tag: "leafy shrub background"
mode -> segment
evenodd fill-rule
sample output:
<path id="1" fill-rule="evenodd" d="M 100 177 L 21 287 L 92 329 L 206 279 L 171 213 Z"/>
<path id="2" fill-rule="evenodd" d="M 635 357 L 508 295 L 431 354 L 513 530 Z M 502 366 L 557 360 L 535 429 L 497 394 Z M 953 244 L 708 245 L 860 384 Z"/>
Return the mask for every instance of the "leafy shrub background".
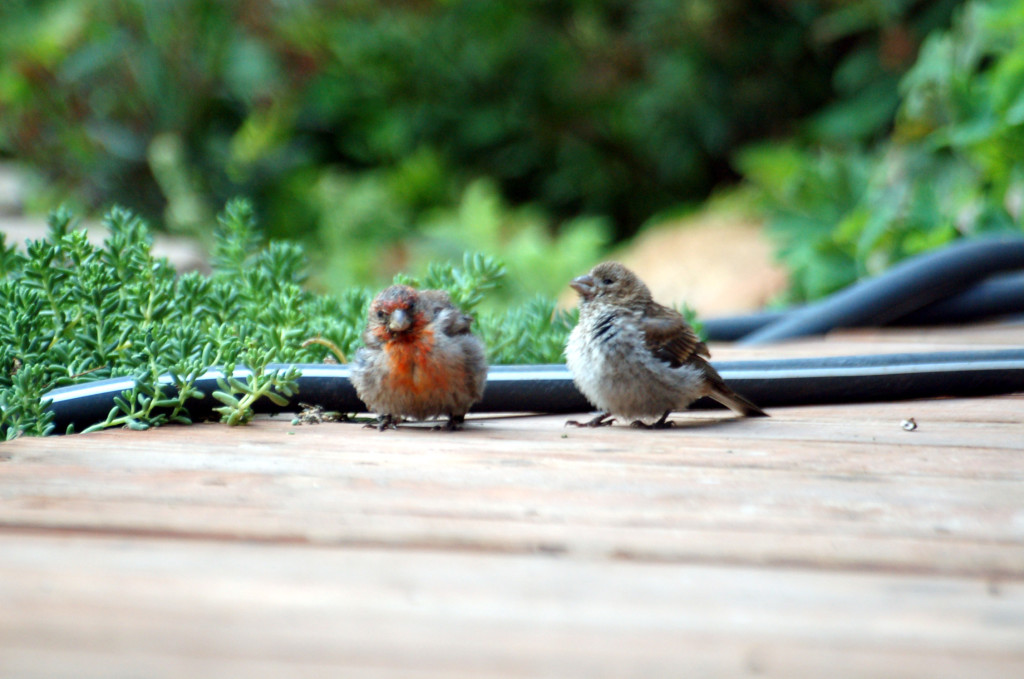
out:
<path id="1" fill-rule="evenodd" d="M 900 83 L 900 101 L 892 134 L 875 144 L 841 145 L 809 145 L 798 141 L 750 148 L 739 156 L 739 166 L 760 190 L 786 263 L 793 273 L 790 301 L 800 301 L 823 296 L 860 278 L 879 273 L 894 262 L 961 237 L 1022 230 L 1024 207 L 1024 1 L 1012 0 L 1000 2 L 971 2 L 958 11 L 951 29 L 933 32 L 924 43 L 917 61 Z"/>
<path id="2" fill-rule="evenodd" d="M 491 231 L 467 236 L 502 248 L 517 280 L 541 281 L 547 271 L 564 283 L 577 261 L 530 264 L 537 248 L 575 256 L 632 233 L 653 214 L 702 200 L 715 186 L 737 179 L 731 159 L 748 142 L 798 133 L 805 142 L 855 144 L 886 135 L 898 102 L 897 85 L 927 33 L 946 25 L 956 1 L 789 0 L 564 0 L 553 2 L 302 0 L 281 1 L 8 0 L 0 8 L 0 149 L 37 167 L 45 181 L 36 203 L 46 208 L 75 197 L 81 210 L 121 203 L 158 224 L 207 235 L 214 211 L 231 195 L 251 196 L 271 236 L 307 239 L 320 282 L 336 290 L 353 281 L 380 283 L 402 268 L 454 251 L 455 228 L 489 200 Z M 580 214 L 607 219 L 579 222 Z"/>

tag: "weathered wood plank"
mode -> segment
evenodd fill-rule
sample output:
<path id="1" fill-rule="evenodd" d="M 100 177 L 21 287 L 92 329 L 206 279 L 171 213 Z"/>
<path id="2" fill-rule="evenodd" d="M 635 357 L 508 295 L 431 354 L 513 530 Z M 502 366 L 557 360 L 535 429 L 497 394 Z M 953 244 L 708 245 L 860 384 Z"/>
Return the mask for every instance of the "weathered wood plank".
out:
<path id="1" fill-rule="evenodd" d="M 1024 517 L 1020 500 L 1024 487 L 1019 396 L 980 401 L 950 400 L 856 406 L 779 409 L 771 419 L 735 421 L 701 414 L 679 416 L 684 426 L 671 431 L 563 430 L 561 418 L 513 418 L 478 421 L 457 435 L 413 427 L 381 433 L 348 423 L 295 428 L 283 419 L 258 422 L 243 431 L 214 424 L 146 432 L 116 432 L 62 439 L 16 442 L 7 447 L 0 496 L 0 525 L 10 528 L 348 545 L 381 545 L 512 552 L 555 551 L 623 558 L 701 563 L 772 564 L 1024 578 Z M 914 412 L 921 426 L 912 433 L 899 428 L 899 418 Z M 984 423 L 963 422 L 959 418 L 984 416 Z"/>
<path id="2" fill-rule="evenodd" d="M 233 430 L 220 425 L 15 441 L 0 446 L 0 677 L 343 676 L 392 677 L 654 676 L 1019 677 L 1024 671 L 1024 396 L 776 409 L 771 419 L 735 421 L 718 412 L 681 414 L 673 431 L 565 430 L 560 417 L 479 418 L 458 435 L 412 427 L 381 433 L 350 424 L 292 427 L 284 417 Z M 949 332 L 838 332 L 826 342 L 798 342 L 772 348 L 716 350 L 716 358 L 868 353 L 1021 344 L 1023 326 L 996 326 Z M 912 416 L 919 427 L 910 433 L 899 425 Z"/>
<path id="3" fill-rule="evenodd" d="M 986 583 L 972 579 L 596 561 L 576 558 L 332 548 L 137 539 L 0 535 L 0 675 L 7 677 L 349 676 L 598 677 L 704 676 L 961 677 L 1017 677 L 1024 664 L 1024 584 Z"/>

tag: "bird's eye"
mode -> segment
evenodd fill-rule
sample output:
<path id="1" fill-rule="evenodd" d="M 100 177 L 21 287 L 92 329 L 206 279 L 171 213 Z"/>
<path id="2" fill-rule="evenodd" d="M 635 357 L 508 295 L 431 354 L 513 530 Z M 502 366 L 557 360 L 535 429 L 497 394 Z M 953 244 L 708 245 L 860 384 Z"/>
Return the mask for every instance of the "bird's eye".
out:
<path id="1" fill-rule="evenodd" d="M 605 278 L 601 281 L 603 285 L 608 286 L 612 285 L 614 281 L 610 278 Z"/>
<path id="2" fill-rule="evenodd" d="M 381 320 L 385 319 L 387 314 L 386 313 L 383 309 L 378 309 L 376 313 L 377 318 Z"/>

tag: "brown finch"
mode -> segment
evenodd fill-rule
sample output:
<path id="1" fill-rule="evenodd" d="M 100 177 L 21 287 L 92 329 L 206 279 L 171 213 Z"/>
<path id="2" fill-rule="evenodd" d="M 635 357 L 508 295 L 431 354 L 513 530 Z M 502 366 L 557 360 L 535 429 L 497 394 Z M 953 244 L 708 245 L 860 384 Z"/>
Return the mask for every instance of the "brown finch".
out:
<path id="1" fill-rule="evenodd" d="M 606 262 L 596 266 L 587 274 L 574 279 L 570 285 L 580 294 L 579 321 L 568 338 L 565 355 L 575 383 L 590 402 L 603 412 L 585 424 L 572 421 L 566 424 L 594 427 L 611 424 L 611 415 L 635 420 L 633 426 L 671 427 L 667 419 L 671 411 L 683 409 L 701 397 L 708 396 L 743 416 L 766 416 L 760 408 L 728 387 L 720 375 L 709 363 L 710 352 L 681 314 L 654 301 L 648 288 L 633 272 L 617 262 Z M 661 416 L 652 426 L 642 421 Z"/>
<path id="2" fill-rule="evenodd" d="M 378 429 L 395 428 L 403 418 L 424 419 L 448 415 L 447 428 L 453 430 L 460 427 L 469 408 L 482 398 L 487 372 L 483 342 L 470 331 L 472 319 L 453 305 L 447 292 L 440 290 L 418 291 L 406 285 L 392 285 L 378 294 L 369 307 L 368 322 L 362 337 L 365 346 L 356 353 L 352 366 L 351 380 L 359 397 L 371 411 L 379 414 Z"/>

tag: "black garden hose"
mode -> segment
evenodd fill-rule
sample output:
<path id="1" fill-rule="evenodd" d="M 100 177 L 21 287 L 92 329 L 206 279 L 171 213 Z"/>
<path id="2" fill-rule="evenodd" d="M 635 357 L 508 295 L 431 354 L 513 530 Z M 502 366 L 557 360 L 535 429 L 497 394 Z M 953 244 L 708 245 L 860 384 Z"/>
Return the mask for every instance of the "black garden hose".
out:
<path id="1" fill-rule="evenodd" d="M 1024 272 L 996 275 L 946 299 L 935 302 L 892 322 L 893 325 L 917 326 L 959 324 L 977 322 L 993 318 L 1019 316 L 1024 314 Z"/>
<path id="2" fill-rule="evenodd" d="M 998 318 L 1024 316 L 1024 272 L 996 275 L 961 292 L 890 321 L 889 326 L 931 326 L 964 324 Z M 707 319 L 703 321 L 703 329 L 709 340 L 735 342 L 770 324 L 799 311 L 798 307 L 790 309 L 765 311 L 742 315 Z M 853 327 L 847 323 L 842 327 Z"/>
<path id="3" fill-rule="evenodd" d="M 822 301 L 778 315 L 757 315 L 751 319 L 745 333 L 731 337 L 746 345 L 756 345 L 824 333 L 837 328 L 887 325 L 898 321 L 911 322 L 920 313 L 919 320 L 942 318 L 944 313 L 975 312 L 984 301 L 993 310 L 1011 313 L 1022 311 L 1021 277 L 993 281 L 985 288 L 969 292 L 973 286 L 998 273 L 1024 270 L 1024 238 L 1003 236 L 962 240 L 936 251 L 920 255 L 900 263 L 879 276 L 856 283 Z M 944 300 L 948 307 L 928 308 Z M 957 294 L 969 295 L 957 300 Z M 732 326 L 740 325 L 735 319 Z"/>
<path id="4" fill-rule="evenodd" d="M 945 396 L 979 396 L 1024 391 L 1024 349 L 975 352 L 951 352 L 715 362 L 716 367 L 734 389 L 765 408 L 782 406 L 883 401 Z M 540 413 L 579 413 L 593 409 L 575 387 L 564 364 L 530 366 L 493 366 L 490 370 L 483 400 L 471 410 L 476 413 L 517 412 Z M 301 402 L 340 412 L 360 412 L 365 410 L 348 378 L 348 366 L 317 364 L 300 366 L 299 392 L 289 407 L 279 407 L 265 399 L 256 403 L 258 412 L 269 413 L 293 409 Z M 53 390 L 48 394 L 57 432 L 64 433 L 70 424 L 78 431 L 105 418 L 113 403 L 113 397 L 132 387 L 131 379 L 111 379 Z M 210 416 L 218 403 L 210 396 L 220 372 L 210 371 L 195 384 L 208 397 L 189 405 L 194 420 Z M 703 399 L 696 407 L 715 407 L 714 403 Z M 234 375 L 243 379 L 247 371 L 239 369 Z"/>

